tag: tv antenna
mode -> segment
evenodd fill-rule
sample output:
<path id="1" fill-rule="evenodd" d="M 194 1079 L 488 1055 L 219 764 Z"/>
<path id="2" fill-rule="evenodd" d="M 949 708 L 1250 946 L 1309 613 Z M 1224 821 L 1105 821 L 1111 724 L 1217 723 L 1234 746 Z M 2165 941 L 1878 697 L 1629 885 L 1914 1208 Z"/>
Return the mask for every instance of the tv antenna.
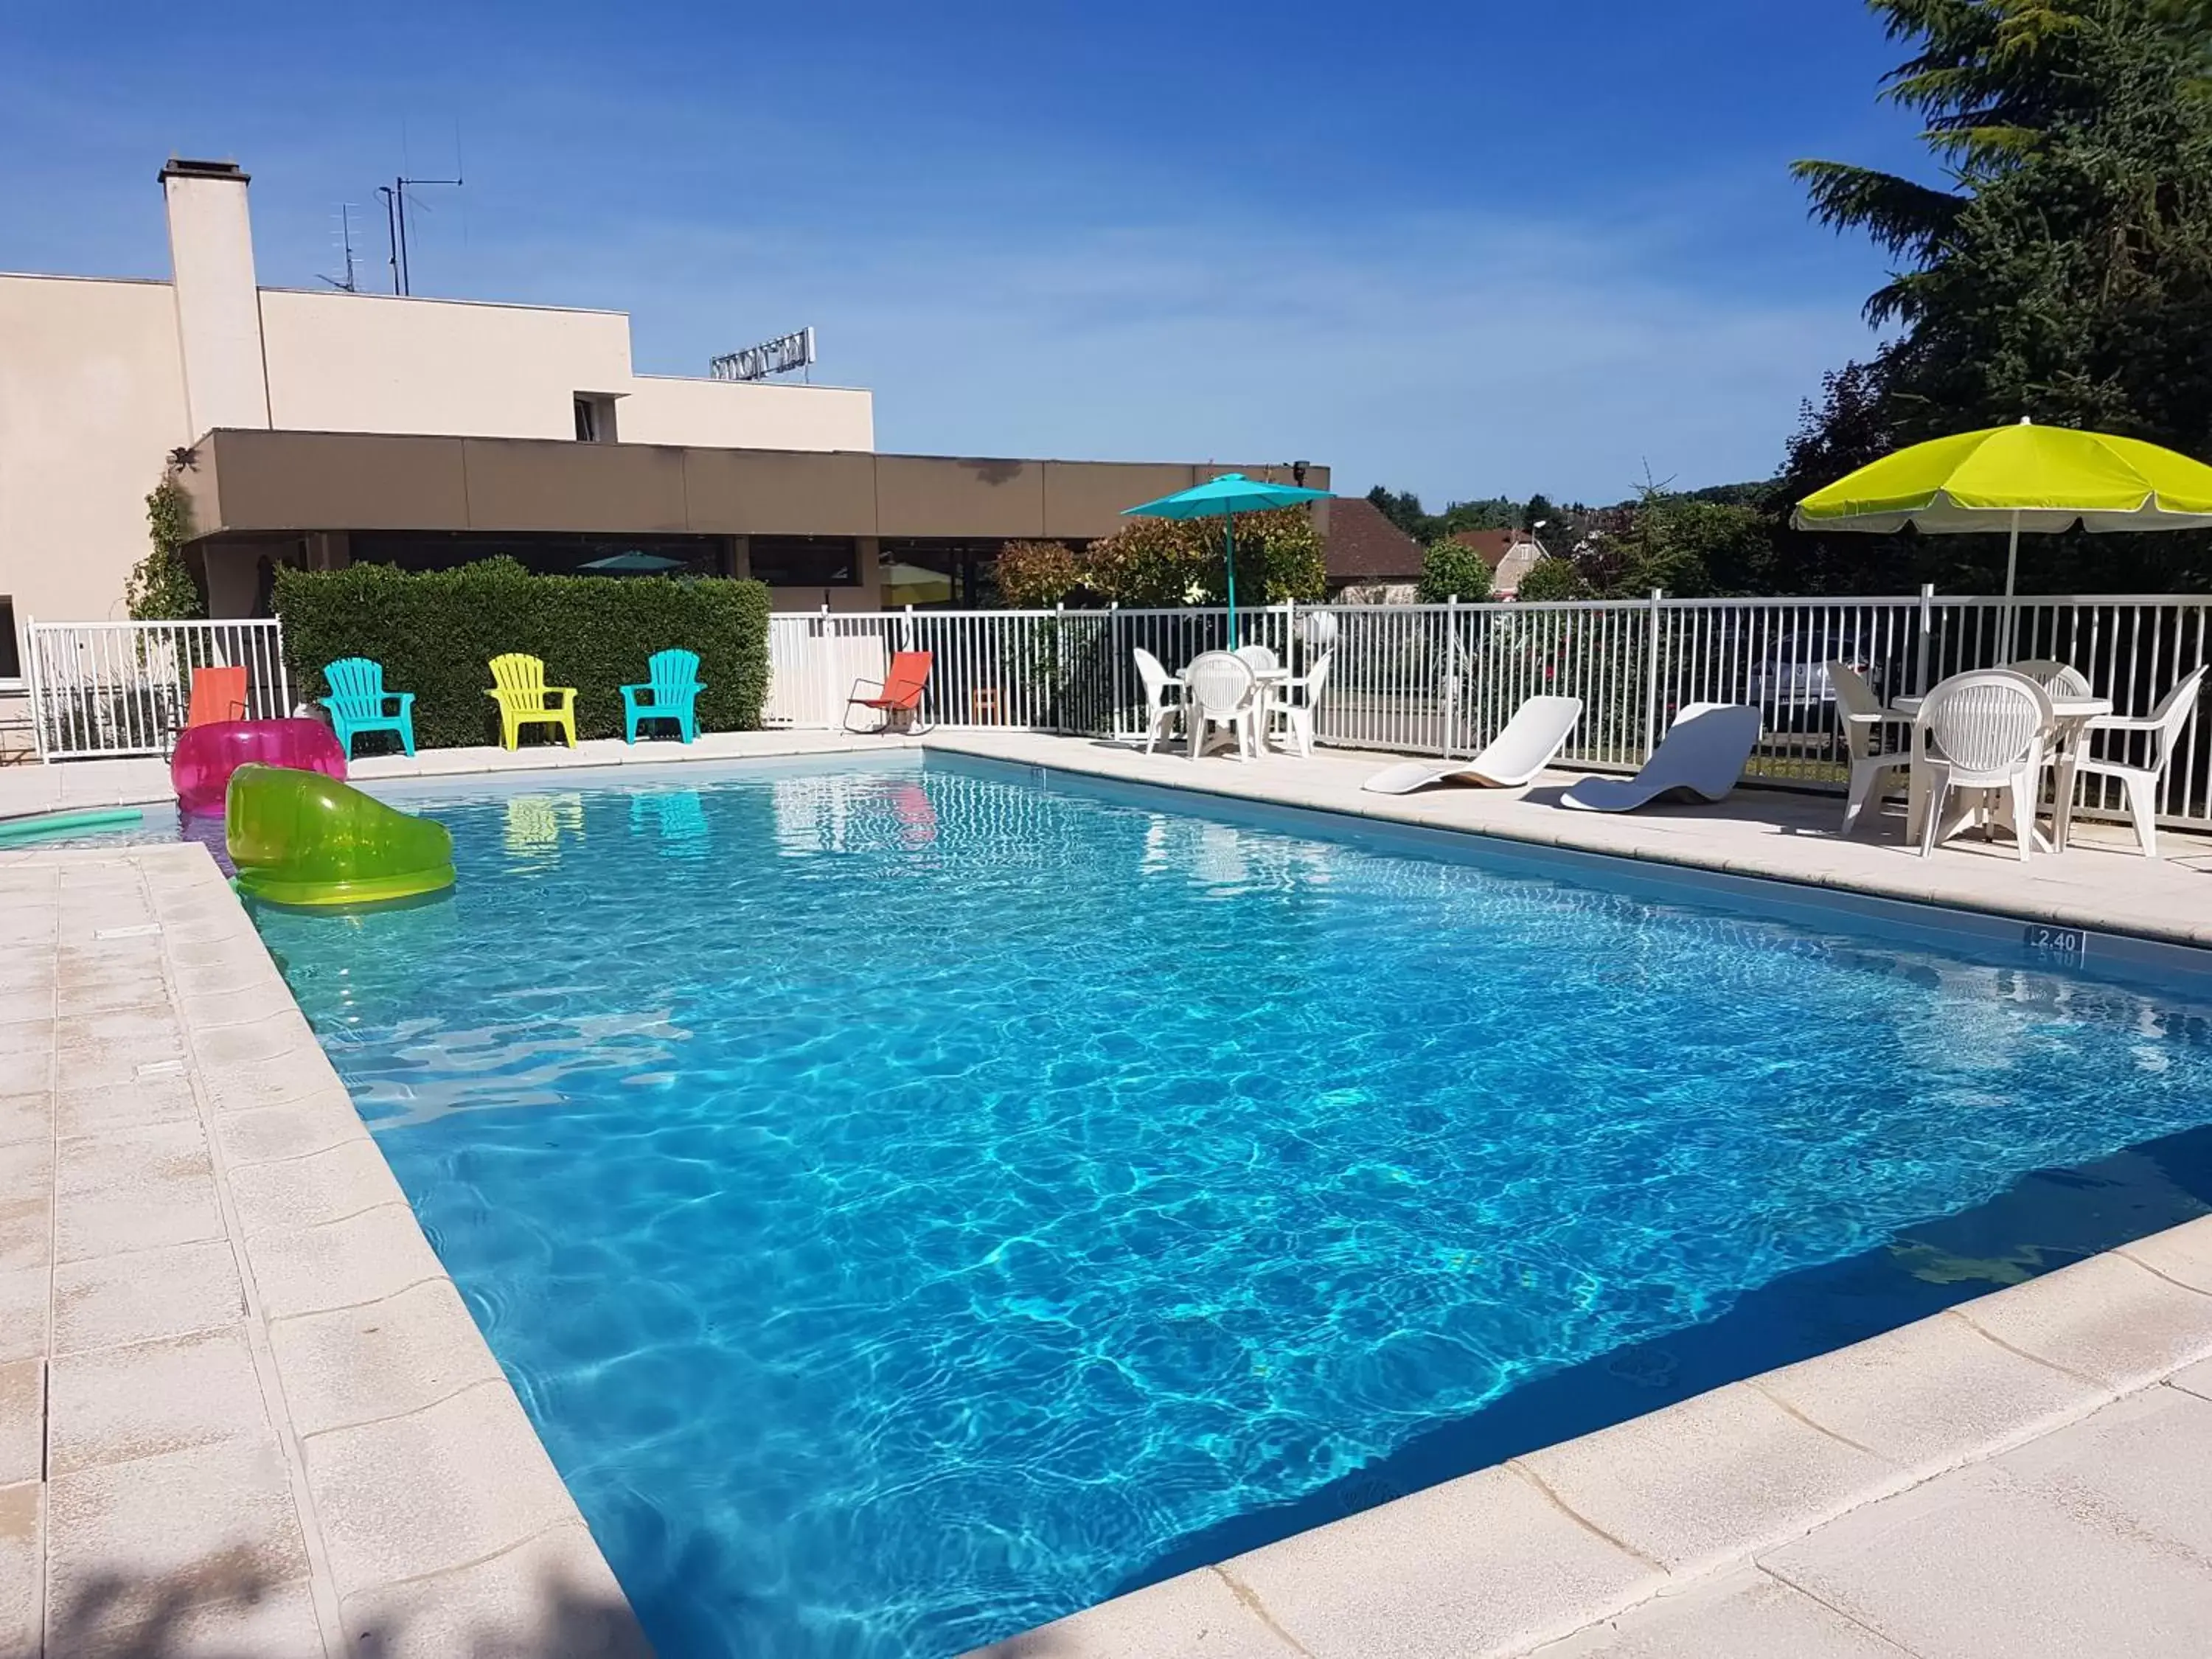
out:
<path id="1" fill-rule="evenodd" d="M 465 183 L 459 160 L 458 125 L 456 129 L 456 173 L 453 179 L 418 179 L 396 175 L 391 185 L 378 186 L 378 192 L 384 199 L 387 219 L 388 263 L 391 268 L 393 295 L 404 296 L 412 293 L 408 246 L 408 190 L 431 187 L 460 187 Z M 415 204 L 420 210 L 428 211 L 427 204 Z"/>
<path id="2" fill-rule="evenodd" d="M 351 293 L 358 292 L 357 276 L 350 228 L 350 212 L 354 204 L 342 202 L 337 208 L 341 222 L 340 234 L 343 263 L 343 278 L 325 275 L 319 278 L 338 290 Z"/>

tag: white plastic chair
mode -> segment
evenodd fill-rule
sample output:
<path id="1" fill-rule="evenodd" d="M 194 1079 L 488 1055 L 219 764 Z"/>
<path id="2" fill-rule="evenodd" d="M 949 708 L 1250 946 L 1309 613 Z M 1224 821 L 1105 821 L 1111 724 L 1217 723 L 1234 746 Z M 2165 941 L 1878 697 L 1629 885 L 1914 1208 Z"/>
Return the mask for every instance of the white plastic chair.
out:
<path id="1" fill-rule="evenodd" d="M 1269 647 L 1261 644 L 1248 644 L 1237 647 L 1233 654 L 1256 672 L 1272 671 L 1279 666 L 1279 660 L 1275 652 Z"/>
<path id="2" fill-rule="evenodd" d="M 2147 717 L 2102 716 L 2090 722 L 2087 736 L 2106 732 L 2148 734 L 2148 765 L 2137 766 L 2092 752 L 2086 738 L 2074 763 L 2075 772 L 2118 780 L 2124 787 L 2131 818 L 2143 856 L 2157 858 L 2154 823 L 2158 787 L 2175 750 L 2177 738 L 2196 709 L 2199 692 L 2209 670 L 2199 666 L 2171 689 Z"/>
<path id="3" fill-rule="evenodd" d="M 1235 732 L 1240 757 L 1249 757 L 1256 747 L 1256 683 L 1249 663 L 1225 651 L 1203 653 L 1185 669 L 1183 678 L 1187 694 L 1184 714 L 1189 731 L 1190 756 L 1194 760 L 1203 754 L 1210 730 L 1220 726 Z"/>
<path id="4" fill-rule="evenodd" d="M 1916 718 L 1915 749 L 1929 780 L 1921 833 L 1920 854 L 1927 858 L 1947 835 L 1943 809 L 1952 789 L 1982 791 L 1984 802 L 2000 792 L 2008 805 L 2010 822 L 2022 863 L 2027 862 L 2034 834 L 2034 815 L 2052 723 L 2051 697 L 2042 686 L 2025 675 L 2002 669 L 1965 672 L 1940 683 L 1925 698 Z"/>
<path id="5" fill-rule="evenodd" d="M 1389 767 L 1369 778 L 1362 787 L 1368 792 L 1402 795 L 1444 781 L 1511 789 L 1527 785 L 1548 767 L 1571 733 L 1584 708 L 1581 698 L 1541 695 L 1526 700 L 1495 738 L 1480 753 L 1467 763 L 1407 762 Z"/>
<path id="6" fill-rule="evenodd" d="M 1888 730 L 1893 726 L 1911 729 L 1912 719 L 1884 707 L 1863 676 L 1845 663 L 1834 659 L 1826 663 L 1826 672 L 1835 695 L 1850 760 L 1847 801 L 1841 834 L 1850 836 L 1869 799 L 1877 806 L 1895 789 L 1908 785 L 1912 759 L 1910 745 L 1894 750 L 1887 746 Z M 1890 784 L 1884 786 L 1884 777 L 1895 775 Z"/>
<path id="7" fill-rule="evenodd" d="M 1132 652 L 1144 690 L 1146 704 L 1146 731 L 1144 750 L 1150 755 L 1160 738 L 1170 735 L 1183 714 L 1182 686 L 1170 675 L 1158 657 L 1139 647 Z"/>
<path id="8" fill-rule="evenodd" d="M 1579 811 L 1629 811 L 1664 797 L 1688 794 L 1718 802 L 1733 789 L 1761 732 L 1760 710 L 1746 705 L 1698 703 L 1684 706 L 1677 714 L 1667 735 L 1632 780 L 1586 778 L 1566 790 L 1560 804 Z"/>
<path id="9" fill-rule="evenodd" d="M 2054 659 L 2024 659 L 2004 665 L 2007 670 L 2033 680 L 2053 698 L 2087 698 L 2094 694 L 2087 677 L 2069 665 Z"/>
<path id="10" fill-rule="evenodd" d="M 1279 690 L 1266 691 L 1271 714 L 1279 711 L 1286 725 L 1293 749 L 1298 755 L 1310 758 L 1313 752 L 1316 713 L 1333 663 L 1334 652 L 1330 650 L 1316 658 L 1304 678 L 1291 680 Z"/>

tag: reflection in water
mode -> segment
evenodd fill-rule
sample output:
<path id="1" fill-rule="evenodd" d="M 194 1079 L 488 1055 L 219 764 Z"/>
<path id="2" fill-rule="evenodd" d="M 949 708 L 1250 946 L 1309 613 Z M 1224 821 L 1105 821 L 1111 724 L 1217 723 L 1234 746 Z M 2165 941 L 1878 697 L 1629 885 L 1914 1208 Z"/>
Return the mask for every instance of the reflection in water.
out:
<path id="1" fill-rule="evenodd" d="M 562 836 L 581 836 L 584 826 L 583 799 L 579 793 L 555 794 L 526 794 L 510 797 L 505 802 L 503 845 L 510 854 L 528 854 L 556 852 Z"/>
<path id="2" fill-rule="evenodd" d="M 639 793 L 630 798 L 630 821 L 633 836 L 655 836 L 668 856 L 696 860 L 707 857 L 709 848 L 710 832 L 704 805 L 697 790 Z"/>

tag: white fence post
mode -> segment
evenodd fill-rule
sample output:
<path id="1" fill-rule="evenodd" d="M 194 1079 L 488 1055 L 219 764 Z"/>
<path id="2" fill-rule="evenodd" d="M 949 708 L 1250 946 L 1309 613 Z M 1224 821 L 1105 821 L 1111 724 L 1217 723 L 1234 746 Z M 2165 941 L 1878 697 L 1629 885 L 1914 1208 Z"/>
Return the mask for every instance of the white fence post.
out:
<path id="1" fill-rule="evenodd" d="M 1443 758 L 1453 758 L 1462 687 L 1457 653 L 1459 598 L 1455 593 L 1448 597 L 1443 647 L 1444 699 L 1441 738 Z"/>
<path id="2" fill-rule="evenodd" d="M 1643 748 L 1640 759 L 1648 759 L 1656 748 L 1658 736 L 1657 721 L 1664 590 L 1655 588 L 1650 592 L 1646 685 Z"/>
<path id="3" fill-rule="evenodd" d="M 1914 677 L 1912 690 L 1913 695 L 1923 696 L 1929 689 L 1929 663 L 1932 638 L 1935 586 L 1931 583 L 1923 585 L 1920 596 Z"/>

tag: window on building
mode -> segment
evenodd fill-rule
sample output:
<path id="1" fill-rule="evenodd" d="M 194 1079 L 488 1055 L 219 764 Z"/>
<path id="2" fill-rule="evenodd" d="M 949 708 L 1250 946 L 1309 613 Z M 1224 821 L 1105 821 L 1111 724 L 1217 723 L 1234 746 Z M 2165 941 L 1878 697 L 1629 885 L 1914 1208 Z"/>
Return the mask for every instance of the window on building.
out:
<path id="1" fill-rule="evenodd" d="M 733 562 L 730 538 L 690 535 L 623 535 L 616 533 L 380 532 L 353 532 L 349 538 L 350 556 L 354 562 L 380 562 L 413 571 L 447 569 L 492 556 L 513 557 L 534 574 L 630 576 L 719 576 L 730 574 Z"/>
<path id="2" fill-rule="evenodd" d="M 16 628 L 16 621 L 12 598 L 0 594 L 0 684 L 21 681 L 22 675 Z"/>
<path id="3" fill-rule="evenodd" d="M 856 539 L 850 538 L 792 536 L 753 536 L 750 541 L 750 576 L 771 586 L 817 587 L 857 585 L 859 562 Z"/>
<path id="4" fill-rule="evenodd" d="M 612 398 L 599 394 L 578 393 L 574 396 L 575 436 L 578 441 L 611 443 L 617 441 L 614 402 Z"/>

